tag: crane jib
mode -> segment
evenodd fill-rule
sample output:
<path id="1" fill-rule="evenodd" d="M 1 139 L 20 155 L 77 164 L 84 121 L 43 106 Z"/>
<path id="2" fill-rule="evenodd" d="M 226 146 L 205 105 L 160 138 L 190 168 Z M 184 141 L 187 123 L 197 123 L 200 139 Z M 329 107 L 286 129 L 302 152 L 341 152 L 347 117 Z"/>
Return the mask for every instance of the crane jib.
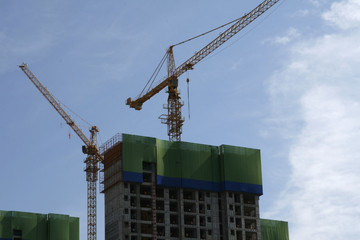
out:
<path id="1" fill-rule="evenodd" d="M 177 68 L 175 70 L 173 76 L 178 77 L 187 71 L 193 68 L 194 64 L 195 65 L 223 44 L 256 19 L 273 6 L 281 0 L 265 0 L 252 10 L 237 21 L 225 31 L 182 64 Z M 169 78 L 167 78 L 159 84 L 136 99 L 135 100 L 127 99 L 127 105 L 137 110 L 141 109 L 143 103 L 150 99 L 151 97 L 155 95 L 168 85 Z"/>
<path id="2" fill-rule="evenodd" d="M 78 127 L 70 117 L 62 108 L 59 103 L 55 100 L 51 93 L 46 89 L 30 70 L 24 62 L 23 64 L 19 66 L 22 71 L 26 74 L 31 81 L 36 87 L 43 95 L 55 109 L 65 121 L 73 130 L 79 137 L 84 143 L 87 147 L 89 147 L 93 145 L 91 142 Z M 97 148 L 96 151 L 97 153 L 94 154 L 98 157 L 100 161 L 103 161 L 103 157 L 99 154 Z"/>

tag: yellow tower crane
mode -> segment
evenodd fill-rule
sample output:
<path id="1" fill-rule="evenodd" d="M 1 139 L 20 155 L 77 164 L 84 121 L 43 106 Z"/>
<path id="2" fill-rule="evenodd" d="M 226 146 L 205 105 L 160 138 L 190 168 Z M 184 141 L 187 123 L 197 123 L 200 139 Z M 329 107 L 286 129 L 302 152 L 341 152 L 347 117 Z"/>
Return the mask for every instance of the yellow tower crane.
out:
<path id="1" fill-rule="evenodd" d="M 73 130 L 85 144 L 82 148 L 83 153 L 88 155 L 87 156 L 84 162 L 86 166 L 84 170 L 86 172 L 87 190 L 87 232 L 88 240 L 96 240 L 97 238 L 96 228 L 97 224 L 96 211 L 96 204 L 97 194 L 96 190 L 97 182 L 98 178 L 99 162 L 103 162 L 104 158 L 99 152 L 97 145 L 97 137 L 98 129 L 96 126 L 92 126 L 90 130 L 90 141 L 70 117 L 63 109 L 59 103 L 45 87 L 41 83 L 29 69 L 25 63 L 19 66 L 22 70 L 36 87 L 50 103 L 65 121 Z"/>
<path id="2" fill-rule="evenodd" d="M 181 115 L 181 108 L 183 104 L 180 100 L 179 93 L 177 89 L 178 85 L 178 79 L 182 74 L 191 69 L 199 62 L 252 22 L 281 0 L 265 0 L 251 11 L 235 21 L 236 22 L 225 31 L 182 64 L 176 68 L 173 53 L 173 47 L 182 43 L 187 42 L 185 41 L 169 47 L 164 57 L 155 72 L 156 76 L 159 71 L 159 66 L 161 67 L 163 63 L 167 60 L 168 70 L 168 76 L 156 86 L 152 88 L 150 87 L 145 91 L 146 87 L 134 101 L 129 97 L 125 103 L 136 110 L 141 110 L 144 103 L 159 92 L 166 87 L 168 87 L 167 94 L 168 92 L 168 104 L 163 107 L 169 112 L 161 118 L 163 124 L 167 124 L 168 128 L 169 141 L 181 141 L 182 127 L 184 120 Z"/>

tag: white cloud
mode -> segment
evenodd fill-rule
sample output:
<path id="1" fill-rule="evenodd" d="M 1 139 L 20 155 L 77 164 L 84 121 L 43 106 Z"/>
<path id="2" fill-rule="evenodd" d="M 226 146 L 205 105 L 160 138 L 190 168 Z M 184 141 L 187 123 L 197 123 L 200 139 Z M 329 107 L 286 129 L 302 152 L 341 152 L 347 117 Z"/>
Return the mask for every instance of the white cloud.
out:
<path id="1" fill-rule="evenodd" d="M 301 9 L 297 11 L 293 16 L 300 16 L 304 17 L 309 15 L 310 14 L 310 10 L 306 9 Z"/>
<path id="2" fill-rule="evenodd" d="M 292 169 L 291 178 L 287 188 L 282 194 L 271 212 L 265 213 L 265 217 L 281 218 L 290 221 L 291 240 L 314 239 L 320 240 L 345 239 L 360 239 L 360 181 L 360 96 L 359 92 L 360 86 L 360 45 L 360 32 L 357 28 L 340 27 L 347 30 L 296 43 L 291 50 L 291 56 L 286 66 L 271 77 L 269 81 L 269 91 L 274 111 L 274 119 L 278 121 L 279 131 L 283 131 L 284 136 L 291 139 L 291 146 L 289 150 L 289 159 Z M 331 8 L 325 15 L 336 16 L 340 6 L 344 9 L 354 6 L 354 1 L 349 0 L 333 4 Z M 355 21 L 352 16 L 341 22 L 341 26 L 355 26 Z M 339 21 L 334 17 L 324 19 L 332 23 Z"/>
<path id="3" fill-rule="evenodd" d="M 269 38 L 263 41 L 263 44 L 267 43 L 274 44 L 279 44 L 283 45 L 288 44 L 292 41 L 302 35 L 300 33 L 297 29 L 293 28 L 289 28 L 291 29 L 288 29 L 284 36 L 278 36 L 273 38 Z"/>
<path id="4" fill-rule="evenodd" d="M 327 0 L 307 0 L 316 7 L 317 7 L 321 6 L 324 2 L 325 1 Z"/>
<path id="5" fill-rule="evenodd" d="M 288 187 L 293 189 L 293 193 L 285 193 L 285 197 L 280 201 L 280 211 L 289 210 L 287 218 L 293 227 L 291 239 L 315 239 L 319 240 L 340 239 L 358 239 L 360 235 L 360 208 L 359 204 L 360 198 L 358 191 L 360 187 L 360 177 L 358 173 L 360 169 L 359 155 L 360 151 L 358 144 L 360 137 L 360 102 L 345 98 L 337 87 L 331 87 L 324 85 L 314 87 L 306 91 L 301 99 L 301 112 L 305 124 L 291 148 L 289 156 L 290 162 L 293 168 L 292 177 Z"/>
<path id="6" fill-rule="evenodd" d="M 342 1 L 333 3 L 331 6 L 331 9 L 323 14 L 323 18 L 331 24 L 332 24 L 342 29 L 358 28 L 360 25 L 360 0 L 344 0 Z"/>

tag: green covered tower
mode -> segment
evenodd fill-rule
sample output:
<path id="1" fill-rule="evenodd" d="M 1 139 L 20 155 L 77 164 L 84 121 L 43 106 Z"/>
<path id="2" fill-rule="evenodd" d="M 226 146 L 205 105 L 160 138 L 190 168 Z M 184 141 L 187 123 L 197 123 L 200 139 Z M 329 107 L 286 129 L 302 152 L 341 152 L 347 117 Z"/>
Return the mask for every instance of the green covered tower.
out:
<path id="1" fill-rule="evenodd" d="M 25 212 L 11 211 L 0 211 L 0 240 L 74 240 L 79 240 L 79 218 L 75 217 L 70 217 L 69 215 L 49 214 L 42 214 Z"/>

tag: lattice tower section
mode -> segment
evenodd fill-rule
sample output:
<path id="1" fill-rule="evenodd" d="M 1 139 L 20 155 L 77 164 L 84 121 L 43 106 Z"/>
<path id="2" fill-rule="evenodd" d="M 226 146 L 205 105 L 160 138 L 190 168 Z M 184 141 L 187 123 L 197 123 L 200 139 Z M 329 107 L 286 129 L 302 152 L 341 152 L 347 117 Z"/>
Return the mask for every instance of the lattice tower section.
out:
<path id="1" fill-rule="evenodd" d="M 94 127 L 90 130 L 91 136 L 90 141 L 91 145 L 88 149 L 88 155 L 85 161 L 86 166 L 85 170 L 86 174 L 87 188 L 87 223 L 88 221 L 87 230 L 87 240 L 96 240 L 97 238 L 97 194 L 96 189 L 97 191 L 97 185 L 99 166 L 99 161 L 93 150 L 96 149 L 97 141 L 96 137 L 98 130 Z"/>
<path id="2" fill-rule="evenodd" d="M 168 78 L 169 79 L 168 84 L 168 104 L 162 107 L 167 110 L 167 115 L 164 114 L 160 116 L 161 122 L 162 123 L 167 125 L 167 130 L 170 141 L 181 141 L 182 128 L 184 120 L 182 117 L 181 108 L 184 104 L 179 100 L 181 99 L 177 88 L 178 86 L 178 78 L 174 74 L 176 69 L 174 57 L 172 47 L 170 47 L 167 53 Z"/>

